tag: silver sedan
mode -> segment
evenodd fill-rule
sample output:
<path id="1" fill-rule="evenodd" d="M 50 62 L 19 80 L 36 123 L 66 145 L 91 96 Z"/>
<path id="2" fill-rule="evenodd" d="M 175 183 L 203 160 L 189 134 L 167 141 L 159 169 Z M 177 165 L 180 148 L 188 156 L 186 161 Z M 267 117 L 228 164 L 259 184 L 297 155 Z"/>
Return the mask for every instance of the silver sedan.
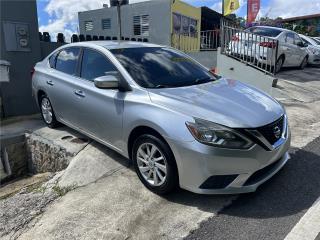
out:
<path id="1" fill-rule="evenodd" d="M 147 188 L 159 194 L 164 194 L 172 191 L 179 186 L 192 192 L 208 194 L 251 192 L 279 171 L 289 159 L 290 133 L 287 117 L 284 109 L 276 100 L 264 93 L 241 82 L 216 76 L 203 66 L 182 52 L 171 48 L 150 44 L 131 42 L 96 41 L 68 44 L 56 50 L 41 62 L 37 63 L 33 72 L 33 93 L 42 113 L 43 119 L 49 127 L 56 127 L 61 123 L 81 132 L 132 160 L 138 177 Z"/>

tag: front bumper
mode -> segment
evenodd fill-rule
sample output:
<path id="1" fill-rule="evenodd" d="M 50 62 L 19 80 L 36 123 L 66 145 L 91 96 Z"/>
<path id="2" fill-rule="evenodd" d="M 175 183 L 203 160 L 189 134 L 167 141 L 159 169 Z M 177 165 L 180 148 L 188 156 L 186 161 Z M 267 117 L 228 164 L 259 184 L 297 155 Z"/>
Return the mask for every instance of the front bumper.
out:
<path id="1" fill-rule="evenodd" d="M 315 65 L 320 65 L 320 55 L 309 55 L 308 62 L 308 64 Z"/>
<path id="2" fill-rule="evenodd" d="M 258 144 L 247 150 L 236 150 L 217 148 L 202 144 L 196 141 L 190 142 L 181 142 L 168 139 L 167 140 L 176 158 L 178 168 L 180 187 L 195 193 L 208 194 L 233 194 L 251 192 L 255 191 L 260 185 L 269 179 L 281 169 L 289 159 L 288 149 L 290 148 L 291 135 L 289 127 L 286 138 L 281 145 L 271 151 L 266 150 Z M 204 188 L 203 185 L 209 178 L 214 176 L 233 176 L 230 183 L 225 186 L 217 188 Z"/>

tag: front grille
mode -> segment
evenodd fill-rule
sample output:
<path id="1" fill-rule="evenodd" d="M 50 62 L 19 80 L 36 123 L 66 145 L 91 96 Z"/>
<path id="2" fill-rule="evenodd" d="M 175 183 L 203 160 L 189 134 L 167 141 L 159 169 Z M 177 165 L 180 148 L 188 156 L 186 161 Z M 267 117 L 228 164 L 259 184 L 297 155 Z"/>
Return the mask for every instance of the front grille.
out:
<path id="1" fill-rule="evenodd" d="M 283 133 L 284 123 L 284 116 L 283 116 L 274 122 L 265 126 L 257 128 L 256 130 L 262 134 L 265 139 L 272 145 L 276 143 L 281 137 Z M 277 136 L 275 133 L 275 128 L 279 128 L 280 130 L 280 134 Z"/>
<path id="2" fill-rule="evenodd" d="M 281 159 L 279 159 L 271 164 L 257 171 L 248 178 L 244 185 L 245 186 L 252 185 L 262 180 L 268 176 L 274 169 L 278 167 L 278 164 Z"/>

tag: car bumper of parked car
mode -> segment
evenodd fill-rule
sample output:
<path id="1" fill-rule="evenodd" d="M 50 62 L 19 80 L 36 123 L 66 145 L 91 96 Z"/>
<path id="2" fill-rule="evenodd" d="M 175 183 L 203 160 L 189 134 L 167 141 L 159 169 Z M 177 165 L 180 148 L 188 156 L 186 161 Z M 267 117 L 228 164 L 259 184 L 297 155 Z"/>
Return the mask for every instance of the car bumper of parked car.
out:
<path id="1" fill-rule="evenodd" d="M 196 141 L 190 142 L 181 142 L 168 139 L 169 144 L 172 149 L 176 159 L 178 167 L 180 187 L 195 193 L 208 194 L 233 194 L 251 192 L 255 191 L 260 185 L 269 179 L 281 169 L 289 159 L 289 155 L 288 150 L 290 146 L 291 135 L 289 129 L 284 143 L 271 151 L 266 150 L 257 144 L 248 150 L 236 150 L 217 148 L 202 144 Z"/>

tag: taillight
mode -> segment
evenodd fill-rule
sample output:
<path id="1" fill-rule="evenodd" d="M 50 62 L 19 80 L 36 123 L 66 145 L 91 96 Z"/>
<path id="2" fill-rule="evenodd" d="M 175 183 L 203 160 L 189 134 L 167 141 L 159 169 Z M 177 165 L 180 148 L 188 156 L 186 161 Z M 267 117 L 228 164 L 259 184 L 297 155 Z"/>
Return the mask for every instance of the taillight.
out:
<path id="1" fill-rule="evenodd" d="M 262 47 L 272 48 L 276 48 L 276 42 L 261 42 L 259 45 Z"/>
<path id="2" fill-rule="evenodd" d="M 238 36 L 234 35 L 233 37 L 232 35 L 232 41 L 239 41 L 240 40 Z"/>
<path id="3" fill-rule="evenodd" d="M 35 72 L 35 69 L 34 66 L 30 72 L 31 76 L 31 80 L 32 79 Z"/>

